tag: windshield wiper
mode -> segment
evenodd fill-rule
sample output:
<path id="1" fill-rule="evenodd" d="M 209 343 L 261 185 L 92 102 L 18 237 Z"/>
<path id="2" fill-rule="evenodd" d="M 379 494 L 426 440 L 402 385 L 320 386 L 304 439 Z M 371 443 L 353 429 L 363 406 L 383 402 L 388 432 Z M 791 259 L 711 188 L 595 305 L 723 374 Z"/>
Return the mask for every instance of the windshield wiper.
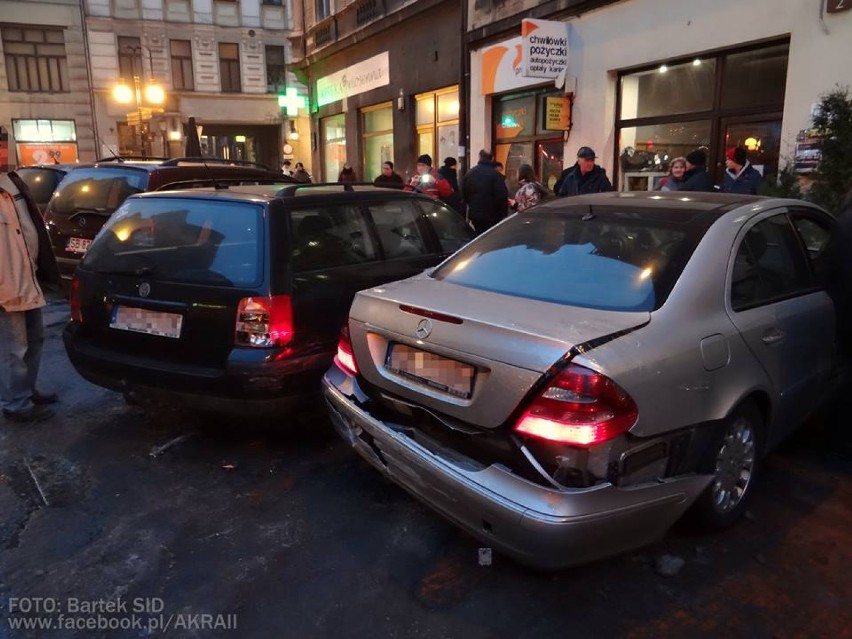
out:
<path id="1" fill-rule="evenodd" d="M 92 214 L 105 217 L 110 217 L 112 213 L 107 211 L 106 209 L 101 209 L 80 207 L 76 207 L 71 211 L 73 211 L 69 216 L 69 221 L 74 219 L 75 217 L 88 214 L 90 215 Z"/>

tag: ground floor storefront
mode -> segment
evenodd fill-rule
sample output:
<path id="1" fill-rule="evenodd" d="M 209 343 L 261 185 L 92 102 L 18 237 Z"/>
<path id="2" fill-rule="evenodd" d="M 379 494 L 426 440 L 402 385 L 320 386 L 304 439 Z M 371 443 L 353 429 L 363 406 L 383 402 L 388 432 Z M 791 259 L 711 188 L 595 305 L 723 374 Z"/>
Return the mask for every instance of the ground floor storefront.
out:
<path id="1" fill-rule="evenodd" d="M 421 154 L 430 154 L 436 167 L 447 157 L 458 157 L 462 144 L 459 135 L 459 73 L 461 58 L 459 27 L 460 19 L 458 3 L 447 2 L 425 16 L 415 16 L 382 33 L 381 38 L 371 38 L 329 53 L 307 65 L 307 72 L 312 91 L 315 180 L 336 181 L 344 164 L 348 162 L 354 170 L 358 181 L 371 181 L 381 174 L 382 163 L 393 161 L 396 171 L 405 178 L 414 174 L 416 161 Z"/>
<path id="2" fill-rule="evenodd" d="M 672 160 L 698 148 L 706 151 L 709 171 L 720 184 L 728 147 L 745 146 L 749 161 L 765 176 L 776 176 L 780 168 L 793 163 L 797 141 L 807 136 L 812 111 L 820 96 L 838 85 L 852 85 L 852 69 L 846 63 L 852 32 L 850 13 L 822 14 L 818 7 L 792 0 L 760 0 L 744 5 L 698 5 L 666 0 L 637 0 L 627 3 L 616 3 L 571 19 L 543 18 L 567 23 L 568 65 L 560 87 L 553 79 L 525 77 L 520 21 L 496 43 L 493 38 L 471 43 L 470 148 L 493 148 L 505 165 L 510 186 L 515 183 L 519 164 L 530 163 L 542 181 L 552 186 L 561 167 L 572 165 L 579 146 L 593 147 L 617 190 L 653 190 L 668 173 Z M 567 99 L 568 119 L 556 125 L 548 117 L 549 99 Z"/>

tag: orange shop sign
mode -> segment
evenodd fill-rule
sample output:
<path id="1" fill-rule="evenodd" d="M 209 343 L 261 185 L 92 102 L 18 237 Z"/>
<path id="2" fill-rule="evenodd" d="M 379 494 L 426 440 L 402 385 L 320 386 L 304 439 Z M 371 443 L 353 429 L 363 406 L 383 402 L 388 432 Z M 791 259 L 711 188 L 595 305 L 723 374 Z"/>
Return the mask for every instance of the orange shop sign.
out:
<path id="1" fill-rule="evenodd" d="M 73 163 L 78 161 L 77 144 L 74 142 L 46 142 L 42 143 L 17 143 L 17 156 L 19 165 L 47 164 L 56 163 Z"/>

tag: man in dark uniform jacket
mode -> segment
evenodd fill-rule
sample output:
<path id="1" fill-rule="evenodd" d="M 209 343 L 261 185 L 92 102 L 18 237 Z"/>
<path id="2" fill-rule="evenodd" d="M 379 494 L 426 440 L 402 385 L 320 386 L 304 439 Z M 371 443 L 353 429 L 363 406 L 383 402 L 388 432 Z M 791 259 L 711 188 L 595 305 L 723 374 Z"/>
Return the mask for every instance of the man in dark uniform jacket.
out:
<path id="1" fill-rule="evenodd" d="M 596 154 L 590 147 L 584 146 L 578 150 L 576 163 L 563 171 L 552 189 L 556 195 L 561 197 L 592 193 L 612 191 L 613 188 L 603 168 L 595 164 Z"/>

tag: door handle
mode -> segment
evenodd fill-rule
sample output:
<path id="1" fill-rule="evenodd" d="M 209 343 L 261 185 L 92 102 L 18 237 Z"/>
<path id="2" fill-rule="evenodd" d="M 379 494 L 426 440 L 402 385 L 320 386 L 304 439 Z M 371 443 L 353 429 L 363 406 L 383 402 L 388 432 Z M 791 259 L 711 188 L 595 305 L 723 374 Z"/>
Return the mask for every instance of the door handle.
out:
<path id="1" fill-rule="evenodd" d="M 765 332 L 762 338 L 763 343 L 767 345 L 772 345 L 782 342 L 786 335 L 783 331 L 777 329 L 776 329 Z"/>

